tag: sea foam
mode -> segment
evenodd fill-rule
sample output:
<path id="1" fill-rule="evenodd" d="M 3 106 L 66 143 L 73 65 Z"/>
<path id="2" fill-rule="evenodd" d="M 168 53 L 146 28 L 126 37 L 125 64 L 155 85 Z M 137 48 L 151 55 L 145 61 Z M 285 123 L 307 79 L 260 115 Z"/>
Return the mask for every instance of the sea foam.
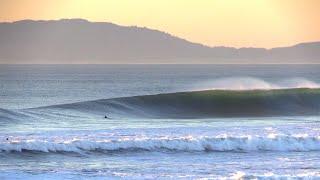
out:
<path id="1" fill-rule="evenodd" d="M 283 151 L 287 152 L 292 151 L 320 151 L 320 136 L 296 135 L 284 135 L 270 134 L 267 136 L 229 136 L 223 135 L 210 137 L 208 136 L 194 136 L 172 137 L 133 137 L 109 138 L 106 136 L 97 136 L 96 138 L 84 136 L 62 137 L 33 137 L 28 138 L 18 137 L 12 137 L 8 140 L 4 140 L 0 142 L 0 151 L 5 152 L 9 152 L 13 151 L 18 152 L 29 151 L 52 152 L 68 152 L 99 151 L 149 151 L 182 151 L 186 152 L 203 151 L 218 151 L 222 152 L 229 151 L 243 152 L 262 151 Z"/>

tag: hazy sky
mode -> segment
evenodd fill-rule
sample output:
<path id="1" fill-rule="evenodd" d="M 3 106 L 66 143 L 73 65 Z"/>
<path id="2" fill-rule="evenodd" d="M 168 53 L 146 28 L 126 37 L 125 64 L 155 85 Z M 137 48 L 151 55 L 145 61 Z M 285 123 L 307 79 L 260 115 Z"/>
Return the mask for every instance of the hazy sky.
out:
<path id="1" fill-rule="evenodd" d="M 83 18 L 92 21 L 96 21 L 111 22 L 122 25 L 132 25 L 143 26 L 164 31 L 191 41 L 205 44 L 210 46 L 263 47 L 267 48 L 292 45 L 301 42 L 316 41 L 320 41 L 320 0 L 0 0 L 0 21 L 14 21 L 24 19 L 40 19 Z"/>

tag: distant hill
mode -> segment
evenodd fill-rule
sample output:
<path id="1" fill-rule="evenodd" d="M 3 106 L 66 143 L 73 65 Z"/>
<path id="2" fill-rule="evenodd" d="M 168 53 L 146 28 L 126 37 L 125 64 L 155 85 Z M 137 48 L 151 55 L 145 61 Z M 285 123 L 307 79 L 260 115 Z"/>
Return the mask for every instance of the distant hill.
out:
<path id="1" fill-rule="evenodd" d="M 0 23 L 0 63 L 320 63 L 320 42 L 304 43 L 289 47 L 275 48 L 271 49 L 255 48 L 242 48 L 238 49 L 230 47 L 210 47 L 188 41 L 157 30 L 153 30 L 146 28 L 121 26 L 110 23 L 100 22 L 91 22 L 81 19 L 65 19 L 56 21 L 42 21 L 24 20 L 11 23 Z"/>

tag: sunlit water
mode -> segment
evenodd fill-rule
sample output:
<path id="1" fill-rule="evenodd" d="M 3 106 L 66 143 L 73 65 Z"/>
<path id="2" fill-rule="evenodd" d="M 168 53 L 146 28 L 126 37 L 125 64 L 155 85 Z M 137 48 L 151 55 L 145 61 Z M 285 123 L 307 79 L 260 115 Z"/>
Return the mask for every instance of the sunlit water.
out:
<path id="1" fill-rule="evenodd" d="M 11 112 L 21 111 L 21 109 L 107 98 L 208 89 L 267 89 L 301 87 L 317 88 L 320 81 L 320 65 L 171 65 L 24 65 L 16 66 L 0 65 L 0 108 L 6 109 L 0 112 L 0 179 L 167 179 L 278 179 L 320 179 L 320 119 L 318 115 L 311 116 L 216 118 L 168 119 L 118 118 L 106 119 L 97 115 L 83 114 L 60 114 L 58 110 L 51 114 L 36 114 L 33 118 L 21 116 L 11 116 Z"/>

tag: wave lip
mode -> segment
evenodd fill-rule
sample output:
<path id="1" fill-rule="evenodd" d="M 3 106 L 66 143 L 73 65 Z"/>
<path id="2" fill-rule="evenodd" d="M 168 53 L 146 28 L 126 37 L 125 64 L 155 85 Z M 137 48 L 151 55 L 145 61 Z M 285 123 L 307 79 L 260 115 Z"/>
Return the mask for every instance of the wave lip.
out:
<path id="1" fill-rule="evenodd" d="M 22 152 L 26 151 L 53 152 L 73 152 L 80 153 L 84 151 L 110 151 L 114 152 L 133 151 L 172 151 L 195 152 L 225 152 L 232 151 L 236 152 L 269 151 L 282 151 L 286 152 L 297 151 L 320 151 L 320 136 L 296 135 L 279 135 L 271 134 L 265 137 L 263 136 L 226 136 L 226 135 L 210 137 L 194 137 L 190 136 L 180 137 L 155 137 L 151 138 L 145 137 L 140 138 L 129 137 L 114 139 L 108 139 L 105 137 L 99 137 L 96 139 L 88 139 L 84 137 L 70 138 L 53 138 L 19 139 L 14 139 L 7 141 L 2 141 L 0 144 L 0 152 Z"/>
<path id="2" fill-rule="evenodd" d="M 222 78 L 209 81 L 196 85 L 199 86 L 194 89 L 199 91 L 202 90 L 263 90 L 284 89 L 289 89 L 306 88 L 313 89 L 320 88 L 320 84 L 309 80 L 308 79 L 296 77 L 296 78 L 285 79 L 278 82 L 275 82 L 271 83 L 258 78 L 250 77 L 230 77 L 226 78 Z"/>

